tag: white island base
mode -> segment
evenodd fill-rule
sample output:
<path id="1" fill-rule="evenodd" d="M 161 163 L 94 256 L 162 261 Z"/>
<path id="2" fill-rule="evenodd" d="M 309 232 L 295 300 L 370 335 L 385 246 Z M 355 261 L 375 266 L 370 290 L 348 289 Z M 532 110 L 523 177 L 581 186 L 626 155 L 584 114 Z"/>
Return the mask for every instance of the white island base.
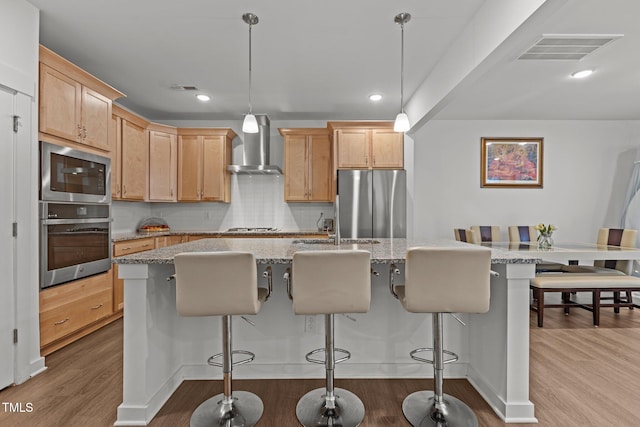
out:
<path id="1" fill-rule="evenodd" d="M 208 357 L 221 351 L 221 319 L 217 317 L 205 318 L 184 318 L 178 316 L 175 306 L 175 285 L 166 278 L 175 272 L 172 264 L 123 264 L 119 265 L 120 277 L 125 279 L 123 401 L 117 412 L 116 426 L 147 425 L 183 380 L 222 379 L 221 370 L 206 363 Z M 487 314 L 461 316 L 467 325 L 463 326 L 450 316 L 445 316 L 444 347 L 460 355 L 458 362 L 446 365 L 444 378 L 467 378 L 503 421 L 510 423 L 536 423 L 533 404 L 529 399 L 529 279 L 534 277 L 535 264 L 507 264 L 491 265 L 501 276 L 491 278 L 491 308 Z M 433 378 L 432 365 L 414 362 L 409 356 L 410 350 L 431 345 L 431 315 L 407 313 L 388 291 L 388 264 L 373 264 L 381 276 L 373 279 L 371 308 L 368 313 L 336 317 L 335 344 L 352 352 L 351 359 L 338 365 L 335 372 L 337 387 L 341 378 Z M 306 362 L 304 356 L 309 351 L 324 345 L 323 316 L 295 316 L 282 279 L 285 265 L 275 263 L 273 267 L 274 293 L 257 315 L 248 317 L 257 325 L 253 326 L 235 315 L 233 323 L 233 348 L 251 351 L 257 355 L 252 363 L 234 368 L 234 379 L 324 378 L 324 366 Z M 260 273 L 266 265 L 258 265 Z"/>

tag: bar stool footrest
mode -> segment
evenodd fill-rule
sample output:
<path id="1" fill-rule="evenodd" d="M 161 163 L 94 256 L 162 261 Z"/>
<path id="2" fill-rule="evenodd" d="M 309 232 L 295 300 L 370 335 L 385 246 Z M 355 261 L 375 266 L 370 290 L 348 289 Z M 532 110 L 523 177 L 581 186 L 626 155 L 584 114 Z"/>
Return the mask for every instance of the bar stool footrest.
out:
<path id="1" fill-rule="evenodd" d="M 247 358 L 236 361 L 232 361 L 232 366 L 236 366 L 244 364 L 249 363 L 255 359 L 255 354 L 251 352 L 242 350 L 235 350 L 231 352 L 233 359 L 233 355 L 240 354 L 248 356 Z M 223 367 L 223 363 L 215 361 L 224 356 L 224 353 L 219 353 L 210 357 L 207 361 L 209 365 L 219 367 Z"/>
<path id="2" fill-rule="evenodd" d="M 425 363 L 434 364 L 433 360 L 428 359 L 417 356 L 417 354 L 424 352 L 433 352 L 433 348 L 419 348 L 410 352 L 410 357 L 415 360 L 421 362 Z M 457 354 L 447 350 L 443 350 L 443 353 L 452 357 L 443 361 L 443 364 L 446 364 L 454 362 L 458 360 L 458 356 Z"/>
<path id="3" fill-rule="evenodd" d="M 305 355 L 305 359 L 309 362 L 319 364 L 326 364 L 326 359 L 313 358 L 312 355 L 319 353 L 326 353 L 326 348 L 319 348 L 309 352 Z M 350 359 L 351 355 L 350 351 L 338 348 L 334 348 L 335 351 L 346 355 L 336 359 L 334 363 L 340 363 Z"/>

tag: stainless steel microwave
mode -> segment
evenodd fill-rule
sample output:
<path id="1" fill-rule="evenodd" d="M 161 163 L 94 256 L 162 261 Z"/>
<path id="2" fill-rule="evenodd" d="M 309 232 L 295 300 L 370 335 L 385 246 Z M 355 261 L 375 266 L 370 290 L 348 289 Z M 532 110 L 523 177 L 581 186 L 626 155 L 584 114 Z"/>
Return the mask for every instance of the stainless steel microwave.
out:
<path id="1" fill-rule="evenodd" d="M 72 148 L 41 141 L 40 146 L 40 164 L 41 178 L 40 201 L 63 202 L 73 202 L 107 204 L 111 202 L 111 162 L 110 158 Z"/>

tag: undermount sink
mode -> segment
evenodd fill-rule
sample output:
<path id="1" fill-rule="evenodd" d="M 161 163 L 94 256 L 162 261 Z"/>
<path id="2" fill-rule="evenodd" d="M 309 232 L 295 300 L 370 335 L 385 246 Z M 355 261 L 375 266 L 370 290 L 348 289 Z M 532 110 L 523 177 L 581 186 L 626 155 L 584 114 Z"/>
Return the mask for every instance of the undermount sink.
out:
<path id="1" fill-rule="evenodd" d="M 292 241 L 295 244 L 327 244 L 334 245 L 335 243 L 334 239 L 297 239 Z M 373 239 L 364 238 L 358 239 L 349 239 L 345 238 L 340 240 L 340 244 L 376 244 L 381 242 Z"/>

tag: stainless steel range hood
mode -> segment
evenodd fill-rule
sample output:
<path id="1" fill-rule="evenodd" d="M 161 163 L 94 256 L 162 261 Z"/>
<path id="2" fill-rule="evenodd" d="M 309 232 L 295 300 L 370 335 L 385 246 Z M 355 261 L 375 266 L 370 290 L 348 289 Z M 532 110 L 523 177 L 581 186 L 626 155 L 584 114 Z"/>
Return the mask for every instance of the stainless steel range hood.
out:
<path id="1" fill-rule="evenodd" d="M 232 173 L 241 174 L 281 174 L 282 172 L 278 165 L 270 165 L 270 119 L 265 115 L 256 115 L 256 119 L 259 127 L 259 132 L 254 134 L 248 133 L 244 133 L 243 150 L 243 157 L 242 164 L 236 164 L 227 166 L 227 170 Z"/>

